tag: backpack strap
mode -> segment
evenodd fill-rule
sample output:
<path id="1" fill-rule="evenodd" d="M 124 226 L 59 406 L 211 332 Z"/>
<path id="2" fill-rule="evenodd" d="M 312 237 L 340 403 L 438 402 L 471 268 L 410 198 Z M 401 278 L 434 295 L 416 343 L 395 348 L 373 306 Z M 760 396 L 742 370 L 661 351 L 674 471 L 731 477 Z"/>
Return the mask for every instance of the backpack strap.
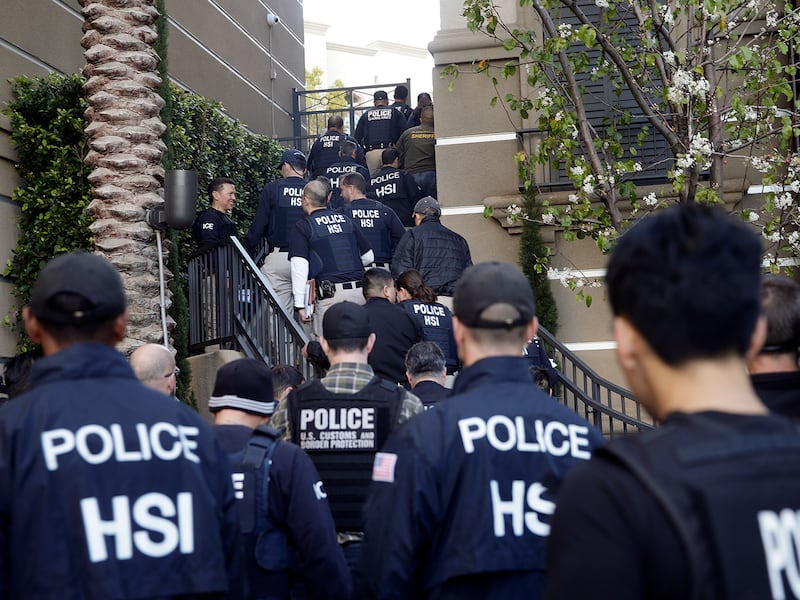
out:
<path id="1" fill-rule="evenodd" d="M 701 596 L 700 576 L 702 560 L 697 545 L 692 542 L 692 538 L 677 508 L 662 485 L 648 472 L 646 468 L 628 453 L 619 450 L 615 445 L 611 444 L 598 449 L 596 453 L 618 463 L 622 466 L 638 480 L 653 497 L 667 516 L 677 535 L 682 546 L 684 547 L 689 565 L 689 600 L 699 600 Z"/>
<path id="2" fill-rule="evenodd" d="M 279 432 L 275 429 L 264 424 L 255 429 L 244 451 L 244 455 L 238 468 L 243 472 L 251 472 L 255 474 L 259 469 L 263 468 L 263 480 L 259 506 L 250 503 L 251 498 L 246 495 L 247 501 L 247 507 L 240 507 L 240 522 L 241 530 L 245 532 L 251 531 L 255 528 L 263 528 L 266 523 L 268 504 L 268 495 L 272 454 L 280 438 Z"/>

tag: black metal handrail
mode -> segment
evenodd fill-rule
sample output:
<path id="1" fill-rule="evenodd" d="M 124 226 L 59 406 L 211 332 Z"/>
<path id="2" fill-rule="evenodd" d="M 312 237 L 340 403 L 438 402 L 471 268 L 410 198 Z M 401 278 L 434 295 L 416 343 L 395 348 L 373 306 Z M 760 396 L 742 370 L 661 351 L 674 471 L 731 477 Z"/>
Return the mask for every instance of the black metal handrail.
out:
<path id="1" fill-rule="evenodd" d="M 556 397 L 564 404 L 583 416 L 605 435 L 610 438 L 617 436 L 654 429 L 654 422 L 629 391 L 601 377 L 540 324 L 538 334 L 547 346 L 551 347 L 553 357 L 557 364 L 558 376 L 561 385 Z"/>
<path id="2" fill-rule="evenodd" d="M 189 334 L 189 351 L 193 354 L 201 353 L 211 346 L 239 350 L 249 357 L 263 360 L 267 365 L 288 364 L 297 367 L 307 379 L 318 376 L 316 369 L 302 354 L 302 348 L 310 340 L 298 323 L 279 301 L 273 289 L 236 237 L 230 237 L 230 243 L 198 252 L 191 256 L 188 264 L 190 329 Z"/>
<path id="3" fill-rule="evenodd" d="M 298 367 L 307 379 L 319 376 L 317 370 L 302 354 L 302 348 L 310 339 L 278 299 L 273 289 L 237 238 L 231 237 L 230 243 L 193 254 L 188 262 L 190 329 L 189 351 L 194 354 L 202 352 L 210 346 L 240 350 L 248 357 L 264 360 L 268 364 L 289 364 Z M 538 334 L 550 349 L 557 366 L 559 383 L 557 398 L 564 404 L 583 416 L 608 437 L 654 429 L 654 423 L 629 391 L 601 377 L 541 325 Z"/>

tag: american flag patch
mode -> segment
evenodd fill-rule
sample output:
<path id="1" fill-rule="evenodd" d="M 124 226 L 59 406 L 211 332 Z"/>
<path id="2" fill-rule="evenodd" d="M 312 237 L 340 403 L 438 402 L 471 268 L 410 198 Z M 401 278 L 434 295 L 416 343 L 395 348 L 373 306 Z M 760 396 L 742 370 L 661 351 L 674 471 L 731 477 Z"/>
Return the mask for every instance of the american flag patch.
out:
<path id="1" fill-rule="evenodd" d="M 372 477 L 373 481 L 392 483 L 394 482 L 394 473 L 397 460 L 397 455 L 392 453 L 377 452 L 374 459 Z"/>

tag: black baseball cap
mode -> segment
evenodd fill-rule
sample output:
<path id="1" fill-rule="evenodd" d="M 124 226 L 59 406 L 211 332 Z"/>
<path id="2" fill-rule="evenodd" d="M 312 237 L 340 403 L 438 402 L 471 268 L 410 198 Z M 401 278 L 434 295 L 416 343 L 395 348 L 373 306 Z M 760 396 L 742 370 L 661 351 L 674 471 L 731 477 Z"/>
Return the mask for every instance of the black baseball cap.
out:
<path id="1" fill-rule="evenodd" d="M 374 93 L 374 99 L 375 101 L 384 100 L 388 100 L 388 95 L 386 91 L 382 90 L 379 90 Z"/>
<path id="2" fill-rule="evenodd" d="M 262 361 L 249 358 L 244 358 L 232 361 L 222 366 L 217 372 L 216 379 L 213 392 L 208 402 L 209 410 L 213 413 L 225 408 L 240 410 L 252 414 L 267 416 L 273 415 L 278 403 L 275 399 L 271 369 Z"/>
<path id="3" fill-rule="evenodd" d="M 287 163 L 293 165 L 301 165 L 305 168 L 307 163 L 305 155 L 300 150 L 294 149 L 285 150 L 282 154 L 280 163 L 279 164 L 279 168 L 282 164 Z"/>
<path id="4" fill-rule="evenodd" d="M 509 263 L 494 261 L 474 265 L 466 269 L 456 284 L 453 299 L 453 313 L 466 327 L 486 329 L 508 329 L 528 323 L 535 315 L 535 299 L 528 280 L 517 267 Z"/>
<path id="5" fill-rule="evenodd" d="M 80 251 L 60 255 L 48 262 L 40 271 L 32 289 L 29 306 L 34 316 L 43 321 L 61 325 L 78 325 L 105 321 L 116 317 L 126 310 L 126 299 L 121 276 L 112 263 L 100 255 Z M 75 301 L 67 308 L 62 302 L 56 302 L 56 297 L 64 294 L 71 294 Z"/>
<path id="6" fill-rule="evenodd" d="M 415 204 L 413 212 L 425 215 L 441 215 L 441 209 L 437 200 L 430 196 L 426 196 L 422 198 Z"/>
<path id="7" fill-rule="evenodd" d="M 367 338 L 372 333 L 367 312 L 363 306 L 352 302 L 344 301 L 331 306 L 325 313 L 323 319 L 323 337 L 327 340 L 360 339 Z"/>

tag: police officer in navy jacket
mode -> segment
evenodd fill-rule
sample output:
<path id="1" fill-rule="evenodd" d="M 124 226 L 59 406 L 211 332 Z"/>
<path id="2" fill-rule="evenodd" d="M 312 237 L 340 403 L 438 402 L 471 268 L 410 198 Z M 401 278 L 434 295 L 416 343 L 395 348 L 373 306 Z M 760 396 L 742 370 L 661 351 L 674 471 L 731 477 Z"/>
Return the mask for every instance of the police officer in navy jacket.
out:
<path id="1" fill-rule="evenodd" d="M 291 263 L 292 291 L 295 312 L 302 323 L 313 322 L 313 333 L 316 338 L 320 338 L 325 311 L 334 304 L 346 300 L 360 304 L 364 302 L 361 289 L 364 266 L 373 262 L 374 256 L 368 240 L 346 215 L 327 207 L 327 190 L 321 182 L 315 180 L 307 184 L 303 191 L 303 207 L 307 217 L 297 222 L 289 238 L 289 255 Z M 316 283 L 316 301 L 309 297 L 308 279 L 314 279 Z"/>
<path id="2" fill-rule="evenodd" d="M 405 229 L 394 211 L 380 202 L 366 197 L 366 181 L 358 172 L 342 177 L 340 181 L 340 189 L 344 203 L 342 209 L 362 232 L 369 241 L 373 249 L 375 266 L 391 270 L 391 262 L 396 246 L 405 233 Z"/>
<path id="3" fill-rule="evenodd" d="M 205 421 L 191 408 L 139 383 L 127 361 L 114 347 L 125 338 L 127 319 L 125 294 L 120 276 L 108 259 L 82 252 L 59 255 L 41 269 L 22 317 L 31 340 L 42 345 L 45 356 L 34 364 L 30 389 L 3 406 L 0 415 L 0 598 L 239 598 L 243 596 L 240 555 L 236 541 L 238 522 L 228 462 Z"/>
<path id="4" fill-rule="evenodd" d="M 404 227 L 413 227 L 415 223 L 413 215 L 415 203 L 424 195 L 414 179 L 408 172 L 399 169 L 399 152 L 394 148 L 384 149 L 381 155 L 382 165 L 381 169 L 370 178 L 367 196 L 377 200 L 393 210 L 397 215 Z"/>
<path id="5" fill-rule="evenodd" d="M 381 89 L 374 93 L 374 106 L 363 113 L 356 126 L 354 137 L 364 148 L 368 167 L 371 174 L 377 172 L 381 166 L 381 153 L 383 149 L 394 146 L 407 125 L 406 120 L 401 112 L 389 106 L 387 93 Z"/>
<path id="6" fill-rule="evenodd" d="M 589 459 L 594 448 L 602 444 L 602 436 L 576 413 L 540 391 L 533 382 L 520 349 L 536 330 L 534 296 L 526 278 L 513 264 L 482 263 L 467 269 L 456 287 L 454 301 L 454 330 L 464 367 L 456 379 L 452 396 L 396 430 L 375 459 L 371 492 L 365 510 L 365 538 L 361 564 L 373 598 L 540 598 L 545 576 L 545 547 L 558 490 L 566 474 L 576 465 Z"/>
<path id="7" fill-rule="evenodd" d="M 316 139 L 308 155 L 307 162 L 308 171 L 313 178 L 324 175 L 326 168 L 340 159 L 339 151 L 341 142 L 347 140 L 356 144 L 356 151 L 355 158 L 357 162 L 366 168 L 366 162 L 363 149 L 354 138 L 344 132 L 344 122 L 342 116 L 334 115 L 328 118 L 326 131 Z"/>
<path id="8" fill-rule="evenodd" d="M 285 150 L 282 155 L 279 167 L 283 177 L 266 184 L 260 195 L 255 215 L 246 237 L 245 246 L 252 256 L 256 257 L 263 241 L 266 240 L 268 253 L 260 269 L 273 287 L 278 297 L 288 311 L 292 311 L 291 273 L 288 254 L 289 235 L 297 222 L 305 216 L 302 206 L 302 189 L 308 181 L 304 176 L 306 165 L 305 155 L 298 150 Z"/>
<path id="9" fill-rule="evenodd" d="M 322 174 L 330 180 L 332 188 L 332 194 L 329 201 L 331 208 L 342 209 L 342 200 L 340 186 L 340 182 L 342 178 L 349 174 L 358 173 L 362 175 L 365 179 L 369 179 L 369 170 L 356 160 L 356 152 L 357 144 L 353 141 L 345 140 L 341 142 L 339 152 L 339 159 L 327 167 Z"/>
<path id="10" fill-rule="evenodd" d="M 352 591 L 351 577 L 339 545 L 325 490 L 316 469 L 307 454 L 296 445 L 282 442 L 278 431 L 268 426 L 276 407 L 272 372 L 262 360 L 244 358 L 229 362 L 218 370 L 213 392 L 207 404 L 215 422 L 214 431 L 222 447 L 228 454 L 235 472 L 234 485 L 239 506 L 240 536 L 251 599 L 289 600 L 293 594 L 313 598 L 350 598 Z"/>

